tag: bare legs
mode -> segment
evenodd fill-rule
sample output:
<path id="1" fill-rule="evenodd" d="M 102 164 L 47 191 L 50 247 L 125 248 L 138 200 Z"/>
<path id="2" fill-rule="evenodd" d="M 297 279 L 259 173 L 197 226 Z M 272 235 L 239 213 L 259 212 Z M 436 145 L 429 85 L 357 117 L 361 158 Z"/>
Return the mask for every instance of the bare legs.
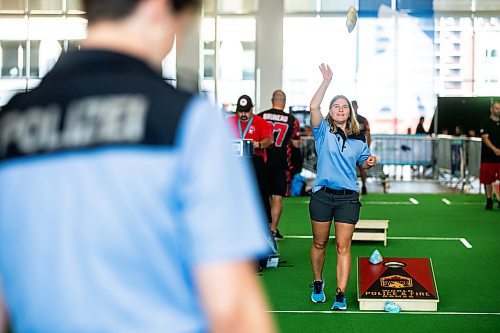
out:
<path id="1" fill-rule="evenodd" d="M 492 198 L 492 184 L 484 184 L 485 192 L 487 200 L 488 199 Z"/>
<path id="2" fill-rule="evenodd" d="M 341 289 L 341 291 L 345 291 L 349 277 L 351 266 L 351 258 L 350 247 L 355 225 L 346 223 L 335 222 L 336 245 L 337 253 L 337 287 Z M 313 271 L 314 280 L 323 280 L 323 273 L 322 275 L 326 254 L 326 250 L 330 234 L 331 222 L 319 222 L 312 220 L 313 243 L 311 247 L 311 263 Z"/>
<path id="3" fill-rule="evenodd" d="M 319 222 L 312 220 L 311 223 L 312 223 L 313 243 L 311 247 L 311 263 L 313 271 L 314 279 L 316 281 L 322 280 L 322 273 L 325 259 L 326 255 L 326 248 L 328 243 L 329 237 L 330 232 L 331 222 Z"/>
<path id="4" fill-rule="evenodd" d="M 343 292 L 345 292 L 347 285 L 351 268 L 351 254 L 350 249 L 352 237 L 354 230 L 355 224 L 339 223 L 335 223 L 335 227 L 337 258 L 337 287 Z"/>
<path id="5" fill-rule="evenodd" d="M 283 197 L 278 195 L 271 195 L 271 201 L 270 199 L 271 205 L 271 215 L 272 219 L 271 228 L 270 226 L 271 231 L 275 232 L 277 231 L 277 227 L 279 222 L 282 211 L 282 203 Z"/>

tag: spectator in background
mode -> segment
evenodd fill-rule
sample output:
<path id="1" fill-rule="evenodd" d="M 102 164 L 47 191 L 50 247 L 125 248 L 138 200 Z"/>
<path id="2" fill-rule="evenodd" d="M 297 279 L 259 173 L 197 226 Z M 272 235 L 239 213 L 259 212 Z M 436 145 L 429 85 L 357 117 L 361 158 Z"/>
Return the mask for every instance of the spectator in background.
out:
<path id="1" fill-rule="evenodd" d="M 247 168 L 231 151 L 229 130 L 209 101 L 177 90 L 165 83 L 161 75 L 162 61 L 172 48 L 175 37 L 186 31 L 201 4 L 200 0 L 83 0 L 83 6 L 88 22 L 88 33 L 82 49 L 62 55 L 53 69 L 33 91 L 15 96 L 0 112 L 0 286 L 14 332 L 273 332 L 273 327 L 252 261 L 268 249 L 262 213 Z"/>
<path id="2" fill-rule="evenodd" d="M 369 123 L 367 119 L 358 113 L 358 104 L 356 100 L 353 100 L 351 104 L 353 108 L 354 113 L 359 124 L 360 134 L 365 137 L 369 149 L 371 143 L 371 133 Z M 362 181 L 362 187 L 361 192 L 365 195 L 367 194 L 366 183 L 367 175 L 366 170 L 358 164 L 358 169 L 360 173 Z"/>
<path id="3" fill-rule="evenodd" d="M 284 196 L 286 196 L 288 189 L 290 165 L 290 157 L 292 147 L 299 148 L 300 144 L 300 136 L 299 132 L 300 128 L 299 122 L 293 115 L 283 112 L 286 105 L 286 94 L 281 90 L 275 90 L 272 95 L 272 108 L 262 112 L 258 115 L 268 122 L 273 129 L 274 138 L 273 142 L 267 149 L 268 158 L 267 163 L 268 177 L 270 190 L 271 212 L 272 222 L 270 228 L 274 238 L 277 239 L 284 239 L 278 229 L 279 222 L 282 211 L 282 201 Z"/>
<path id="4" fill-rule="evenodd" d="M 271 208 L 269 198 L 269 181 L 266 163 L 268 158 L 266 150 L 273 142 L 272 126 L 259 116 L 253 114 L 254 106 L 251 98 L 247 95 L 243 95 L 238 98 L 236 109 L 236 115 L 226 118 L 233 131 L 234 136 L 239 139 L 248 139 L 253 140 L 253 145 L 255 153 L 252 157 L 252 162 L 257 180 L 262 204 L 265 209 L 269 225 L 272 220 L 271 213 Z"/>
<path id="5" fill-rule="evenodd" d="M 463 136 L 464 135 L 463 132 L 462 127 L 459 125 L 458 124 L 455 128 L 454 133 L 453 135 L 459 137 L 459 136 Z"/>
<path id="6" fill-rule="evenodd" d="M 443 135 L 449 135 L 449 133 L 448 129 L 445 128 L 441 130 L 440 134 Z"/>
<path id="7" fill-rule="evenodd" d="M 423 124 L 425 119 L 424 117 L 420 117 L 419 122 L 416 128 L 415 134 L 428 134 L 428 132 L 424 129 Z"/>
<path id="8" fill-rule="evenodd" d="M 411 129 L 409 126 L 407 129 L 407 135 L 411 135 L 412 133 Z"/>
<path id="9" fill-rule="evenodd" d="M 490 112 L 490 116 L 482 120 L 480 124 L 480 133 L 482 141 L 480 175 L 480 182 L 485 186 L 486 203 L 485 210 L 493 210 L 493 200 L 492 196 L 493 192 L 493 184 L 500 179 L 500 99 L 493 99 L 491 103 Z M 500 207 L 500 200 L 498 206 Z"/>

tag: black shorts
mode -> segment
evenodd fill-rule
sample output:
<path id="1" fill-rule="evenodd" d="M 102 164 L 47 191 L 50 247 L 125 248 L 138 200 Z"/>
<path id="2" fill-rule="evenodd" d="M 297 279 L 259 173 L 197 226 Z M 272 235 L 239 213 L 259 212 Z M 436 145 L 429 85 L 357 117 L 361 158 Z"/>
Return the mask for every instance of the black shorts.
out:
<path id="1" fill-rule="evenodd" d="M 287 192 L 286 168 L 287 167 L 277 164 L 268 164 L 268 170 L 269 190 L 271 195 L 285 196 Z"/>
<path id="2" fill-rule="evenodd" d="M 348 194 L 342 194 L 328 193 L 322 188 L 311 195 L 309 206 L 310 218 L 317 222 L 331 222 L 331 221 L 355 224 L 358 222 L 361 205 L 359 198 L 359 193 L 355 192 Z"/>

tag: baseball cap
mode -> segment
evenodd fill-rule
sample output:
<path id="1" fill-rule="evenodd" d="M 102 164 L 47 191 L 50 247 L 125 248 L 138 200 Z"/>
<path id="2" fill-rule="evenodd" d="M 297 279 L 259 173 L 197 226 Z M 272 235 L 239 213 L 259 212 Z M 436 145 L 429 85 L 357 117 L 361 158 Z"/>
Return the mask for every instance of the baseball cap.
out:
<path id="1" fill-rule="evenodd" d="M 236 111 L 241 111 L 246 112 L 250 111 L 253 106 L 253 104 L 251 98 L 247 95 L 243 95 L 238 98 L 237 106 L 236 107 Z"/>

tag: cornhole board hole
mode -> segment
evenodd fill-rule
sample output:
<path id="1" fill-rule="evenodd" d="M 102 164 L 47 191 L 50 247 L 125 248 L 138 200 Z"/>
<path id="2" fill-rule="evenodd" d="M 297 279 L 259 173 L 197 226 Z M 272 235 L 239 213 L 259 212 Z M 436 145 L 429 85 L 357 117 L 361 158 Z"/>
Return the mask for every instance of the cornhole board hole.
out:
<path id="1" fill-rule="evenodd" d="M 392 301 L 399 305 L 402 311 L 437 311 L 437 304 L 439 300 L 438 292 L 433 271 L 432 262 L 430 258 L 384 258 L 381 263 L 374 265 L 369 262 L 369 258 L 362 257 L 358 257 L 357 264 L 358 298 L 360 310 L 384 310 L 384 305 L 386 301 Z"/>

